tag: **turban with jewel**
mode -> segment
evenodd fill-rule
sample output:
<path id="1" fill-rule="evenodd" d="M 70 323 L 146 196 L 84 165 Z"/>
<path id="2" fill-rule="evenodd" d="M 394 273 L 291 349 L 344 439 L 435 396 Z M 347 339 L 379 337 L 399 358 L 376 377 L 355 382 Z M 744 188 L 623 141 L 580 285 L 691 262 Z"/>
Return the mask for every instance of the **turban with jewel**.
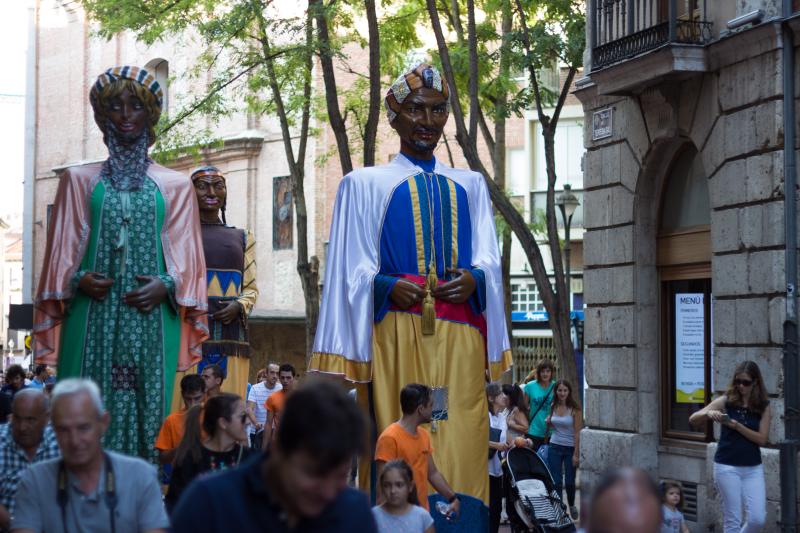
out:
<path id="1" fill-rule="evenodd" d="M 398 77 L 386 94 L 384 101 L 388 119 L 390 123 L 394 120 L 400 111 L 403 102 L 409 95 L 414 90 L 422 87 L 426 87 L 440 92 L 448 101 L 448 110 L 449 108 L 449 91 L 447 83 L 442 77 L 439 71 L 431 65 L 426 63 L 418 63 L 408 71 Z"/>

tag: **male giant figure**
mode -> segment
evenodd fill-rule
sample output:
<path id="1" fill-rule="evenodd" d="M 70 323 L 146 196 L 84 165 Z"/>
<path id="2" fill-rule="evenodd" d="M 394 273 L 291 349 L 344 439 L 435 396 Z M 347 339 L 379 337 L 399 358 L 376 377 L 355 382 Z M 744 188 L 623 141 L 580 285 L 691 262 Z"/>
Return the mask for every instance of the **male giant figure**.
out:
<path id="1" fill-rule="evenodd" d="M 488 501 L 487 451 L 488 409 L 483 391 L 487 369 L 494 380 L 512 364 L 504 317 L 500 264 L 491 204 L 483 177 L 479 173 L 447 167 L 432 155 L 449 116 L 448 87 L 438 71 L 430 65 L 419 64 L 399 78 L 385 97 L 388 120 L 400 137 L 400 154 L 388 165 L 357 170 L 345 176 L 339 187 L 333 217 L 322 304 L 310 369 L 345 376 L 348 380 L 369 385 L 359 387 L 358 399 L 374 416 L 378 434 L 400 417 L 399 392 L 407 383 L 423 383 L 433 388 L 434 404 L 432 442 L 436 463 L 455 491 Z"/>

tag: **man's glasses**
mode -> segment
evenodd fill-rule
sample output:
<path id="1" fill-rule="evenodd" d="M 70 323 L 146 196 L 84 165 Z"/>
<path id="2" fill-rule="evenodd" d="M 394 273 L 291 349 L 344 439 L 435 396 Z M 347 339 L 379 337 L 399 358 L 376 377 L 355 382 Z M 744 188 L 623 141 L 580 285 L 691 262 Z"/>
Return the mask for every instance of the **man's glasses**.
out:
<path id="1" fill-rule="evenodd" d="M 752 380 L 742 379 L 735 379 L 734 381 L 734 385 L 742 385 L 748 387 L 752 386 L 753 382 Z"/>
<path id="2" fill-rule="evenodd" d="M 241 423 L 244 424 L 247 418 L 247 413 L 242 413 L 240 417 Z"/>

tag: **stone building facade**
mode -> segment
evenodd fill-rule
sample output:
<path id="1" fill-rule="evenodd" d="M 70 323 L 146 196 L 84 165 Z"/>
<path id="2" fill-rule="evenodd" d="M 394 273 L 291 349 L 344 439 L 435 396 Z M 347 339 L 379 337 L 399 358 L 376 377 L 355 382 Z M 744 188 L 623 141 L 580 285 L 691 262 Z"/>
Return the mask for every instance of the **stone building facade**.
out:
<path id="1" fill-rule="evenodd" d="M 780 1 L 678 2 L 671 18 L 665 2 L 645 2 L 588 0 L 586 74 L 576 85 L 585 112 L 585 203 L 584 268 L 586 315 L 586 426 L 581 439 L 581 486 L 588 489 L 605 469 L 620 465 L 639 465 L 661 479 L 677 479 L 687 487 L 692 532 L 721 528 L 719 496 L 713 482 L 714 428 L 690 428 L 687 416 L 729 386 L 735 365 L 745 360 L 756 360 L 763 373 L 773 412 L 768 446 L 762 449 L 767 485 L 767 531 L 778 531 L 780 492 L 777 444 L 784 438 L 782 391 L 785 385 L 782 374 L 783 322 L 785 318 L 783 144 L 783 81 Z M 729 30 L 727 21 L 751 13 L 755 21 Z M 695 312 L 694 329 L 687 315 Z M 789 22 L 797 37 L 797 24 Z"/>

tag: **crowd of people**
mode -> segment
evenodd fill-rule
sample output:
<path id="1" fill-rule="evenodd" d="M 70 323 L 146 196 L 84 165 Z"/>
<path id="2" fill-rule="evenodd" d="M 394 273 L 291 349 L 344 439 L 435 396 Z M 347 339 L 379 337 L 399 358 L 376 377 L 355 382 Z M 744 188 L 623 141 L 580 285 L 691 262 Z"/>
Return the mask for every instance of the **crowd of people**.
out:
<path id="1" fill-rule="evenodd" d="M 432 390 L 423 384 L 407 384 L 400 392 L 401 417 L 378 436 L 373 455 L 377 481 L 374 505 L 370 512 L 368 495 L 348 487 L 353 456 L 366 452 L 368 422 L 342 383 L 313 379 L 298 385 L 295 368 L 288 364 L 271 364 L 257 373 L 259 381 L 249 388 L 248 399 L 218 390 L 226 375 L 217 368 L 207 367 L 202 374 L 186 374 L 179 385 L 184 407 L 165 418 L 154 446 L 168 476 L 159 481 L 151 463 L 103 448 L 103 437 L 111 421 L 97 385 L 89 379 L 61 379 L 53 388 L 41 387 L 51 381 L 50 369 L 37 367 L 29 379 L 19 365 L 8 368 L 0 395 L 10 400 L 11 412 L 0 427 L 0 531 L 177 531 L 237 529 L 243 531 L 287 530 L 301 526 L 300 531 L 434 531 L 435 515 L 453 521 L 470 519 L 462 499 L 471 499 L 454 491 L 436 465 L 428 429 L 434 405 Z M 599 482 L 579 513 L 576 504 L 576 470 L 579 465 L 582 410 L 570 382 L 555 379 L 553 363 L 544 359 L 524 384 L 487 383 L 486 394 L 491 429 L 488 443 L 490 492 L 488 530 L 498 532 L 509 490 L 500 461 L 514 446 L 532 449 L 545 459 L 560 498 L 565 490 L 569 513 L 589 532 L 642 531 L 686 533 L 690 530 L 681 511 L 684 499 L 681 483 L 667 479 L 657 484 L 647 473 L 633 468 L 611 471 Z M 722 499 L 724 531 L 760 532 L 765 520 L 765 493 L 760 447 L 765 445 L 771 414 L 766 392 L 758 365 L 748 361 L 737 367 L 727 392 L 690 417 L 693 425 L 711 421 L 722 425 L 713 474 Z"/>

